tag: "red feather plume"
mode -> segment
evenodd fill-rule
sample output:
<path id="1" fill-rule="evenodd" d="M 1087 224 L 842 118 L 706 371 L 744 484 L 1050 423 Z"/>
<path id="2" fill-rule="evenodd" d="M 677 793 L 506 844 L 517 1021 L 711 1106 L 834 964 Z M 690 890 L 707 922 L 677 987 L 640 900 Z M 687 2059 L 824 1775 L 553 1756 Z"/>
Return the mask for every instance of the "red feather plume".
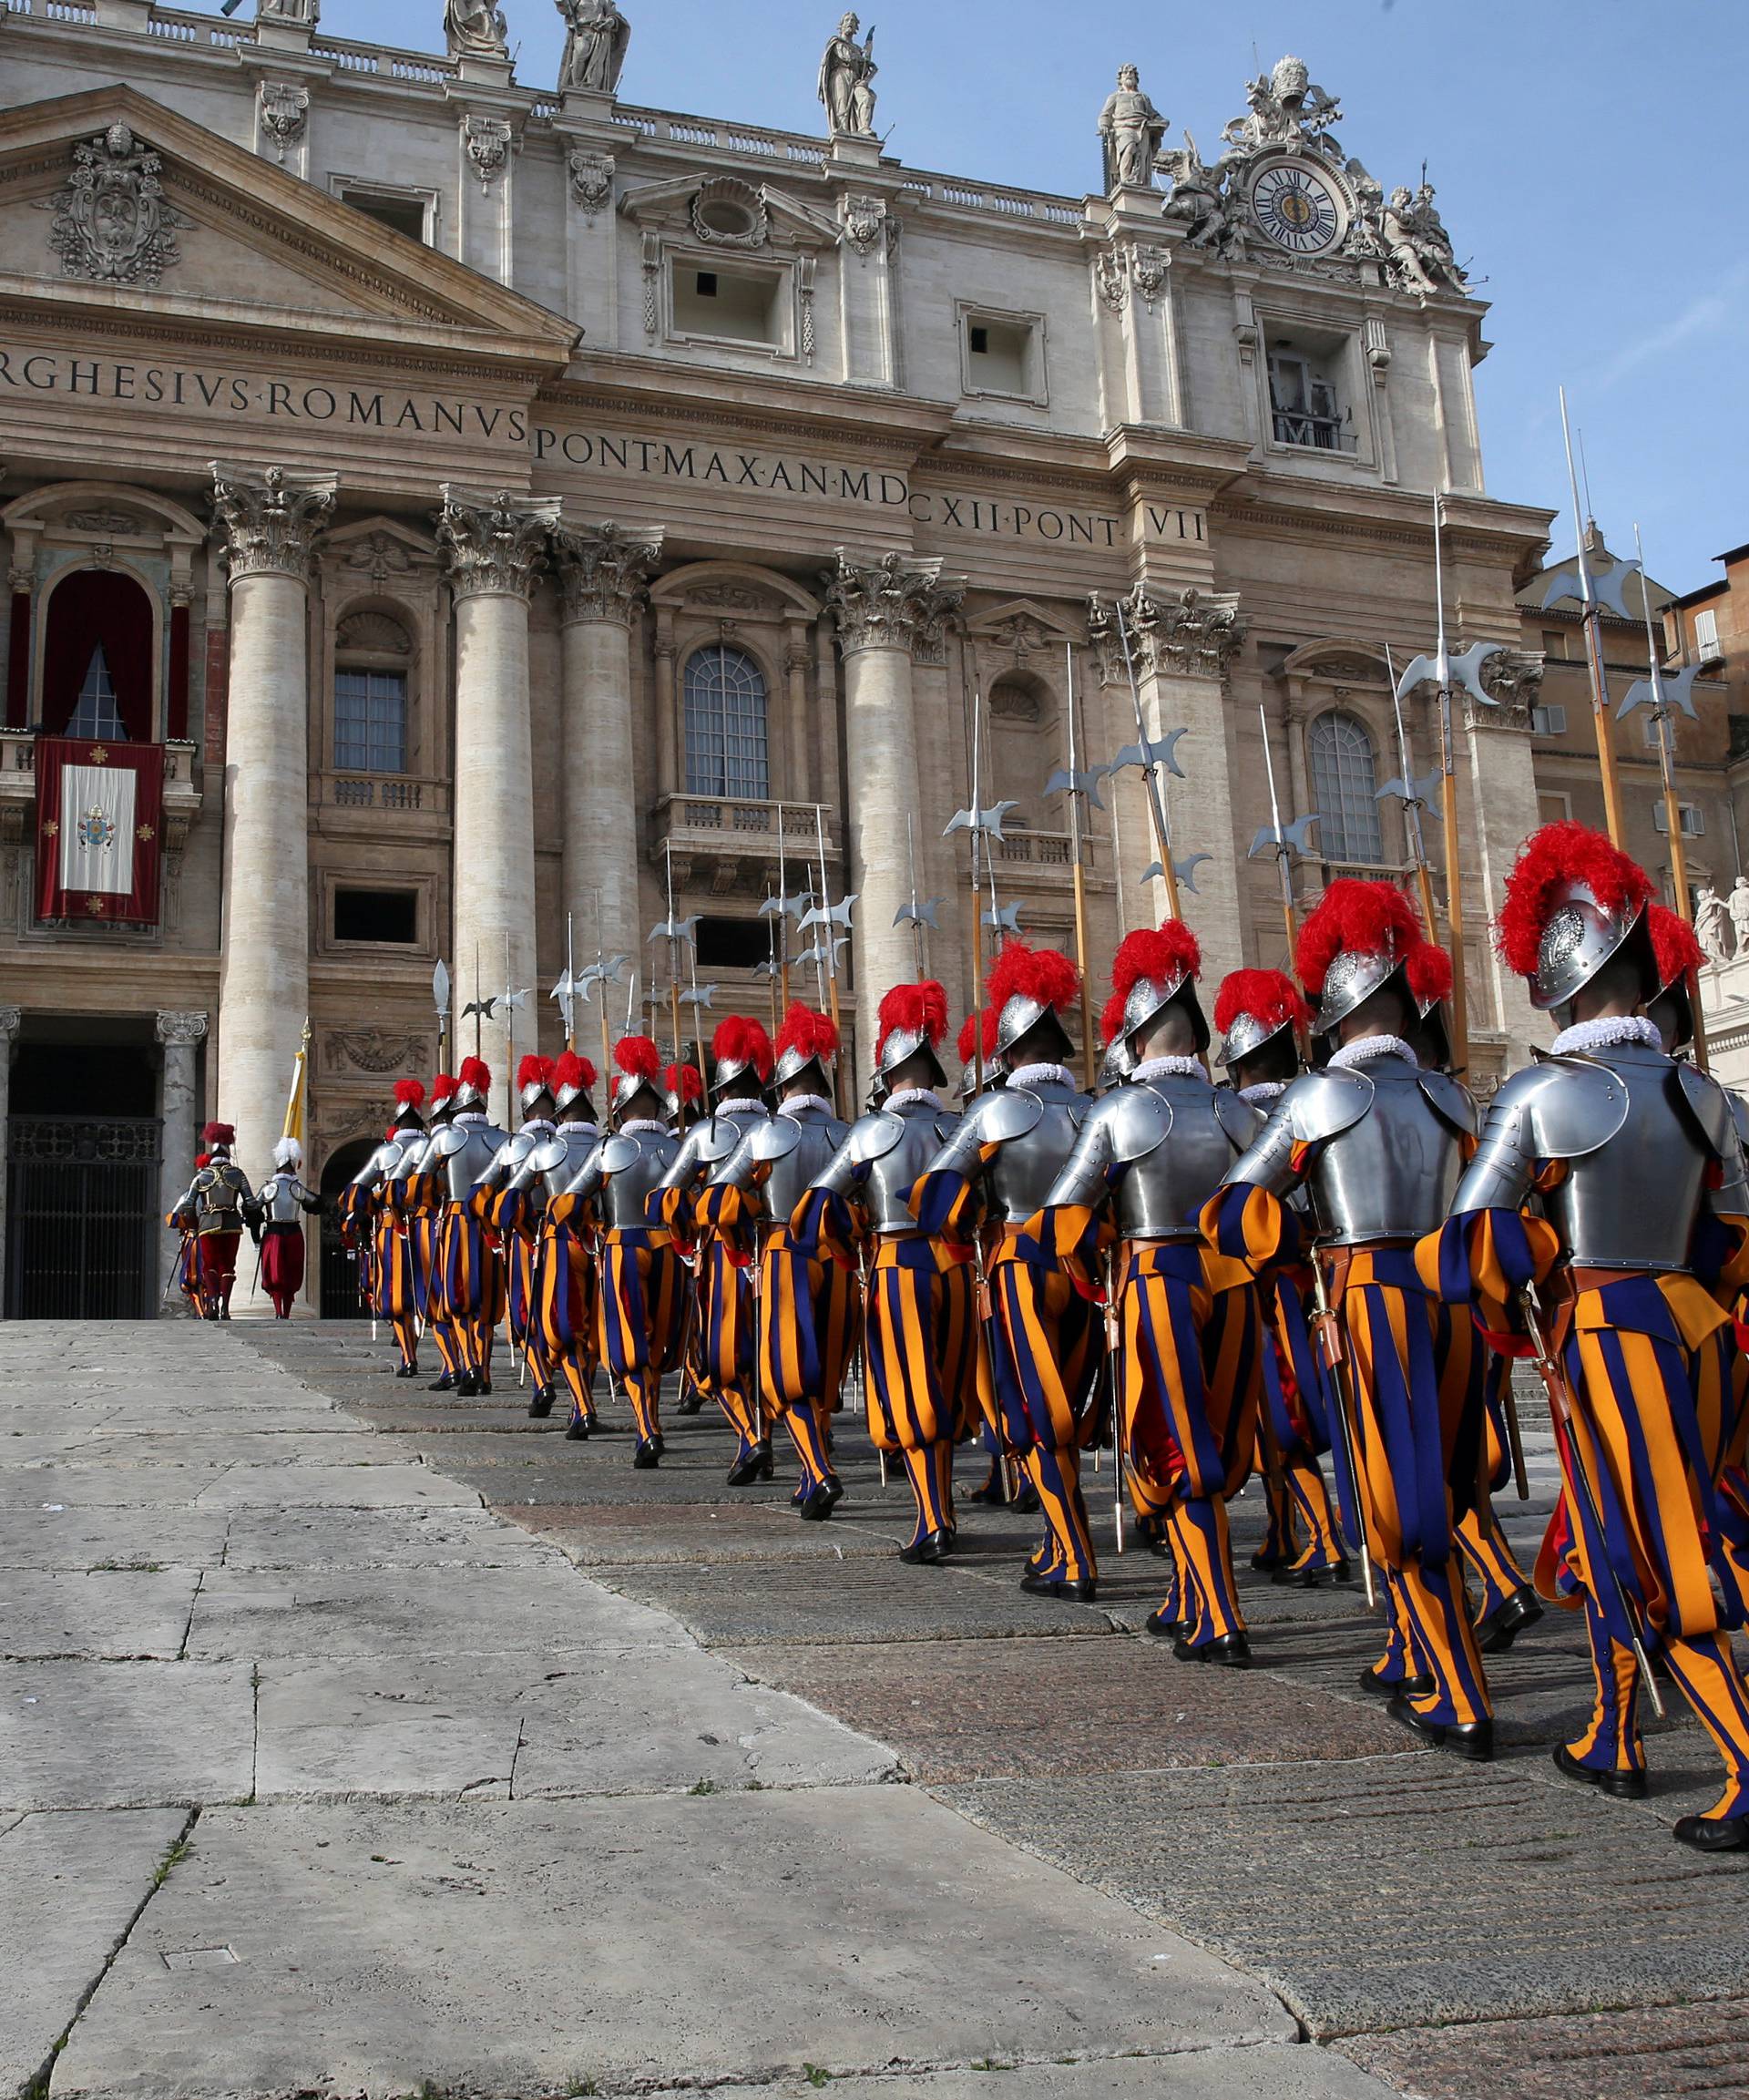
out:
<path id="1" fill-rule="evenodd" d="M 552 1084 L 556 1091 L 569 1088 L 588 1091 L 594 1088 L 598 1075 L 592 1063 L 571 1050 L 561 1053 L 553 1065 L 551 1076 Z"/>
<path id="2" fill-rule="evenodd" d="M 667 1091 L 684 1105 L 702 1099 L 702 1076 L 696 1066 L 689 1062 L 684 1064 L 670 1064 L 665 1072 Z"/>
<path id="3" fill-rule="evenodd" d="M 536 1053 L 524 1055 L 519 1063 L 517 1073 L 517 1092 L 535 1084 L 550 1085 L 554 1072 L 554 1060 Z"/>
<path id="4" fill-rule="evenodd" d="M 795 1050 L 806 1060 L 810 1059 L 829 1060 L 836 1057 L 839 1048 L 839 1032 L 830 1018 L 796 1002 L 788 1009 L 777 1041 L 776 1050 L 779 1056 Z"/>
<path id="5" fill-rule="evenodd" d="M 1173 919 L 1157 928 L 1140 928 L 1129 934 L 1117 951 L 1112 968 L 1113 990 L 1125 999 L 1139 981 L 1167 982 L 1186 972 L 1193 978 L 1200 975 L 1202 958 L 1196 937 L 1183 921 Z"/>
<path id="6" fill-rule="evenodd" d="M 1346 952 L 1375 954 L 1389 949 L 1406 960 L 1424 938 L 1416 908 L 1403 892 L 1386 883 L 1341 878 L 1332 883 L 1301 929 L 1295 958 L 1297 973 L 1310 996 L 1320 997 L 1326 975 L 1338 955 Z"/>
<path id="7" fill-rule="evenodd" d="M 1127 995 L 1114 992 L 1102 1009 L 1099 1022 L 1101 1042 L 1108 1050 L 1122 1034 L 1127 999 Z"/>
<path id="8" fill-rule="evenodd" d="M 978 1023 L 982 1021 L 982 1059 L 987 1065 L 993 1060 L 999 1022 L 998 1009 L 993 1005 L 967 1016 L 957 1033 L 956 1051 L 962 1065 L 972 1063 Z"/>
<path id="9" fill-rule="evenodd" d="M 455 1075 L 441 1072 L 435 1076 L 430 1093 L 431 1105 L 435 1109 L 449 1101 L 457 1091 L 458 1081 Z"/>
<path id="10" fill-rule="evenodd" d="M 922 1035 L 933 1048 L 938 1048 L 948 1029 L 947 998 L 944 988 L 937 980 L 924 980 L 893 987 L 881 1000 L 877 1014 L 877 1060 L 887 1037 L 895 1031 Z"/>
<path id="11" fill-rule="evenodd" d="M 1248 968 L 1232 971 L 1221 983 L 1214 1009 L 1214 1027 L 1223 1036 L 1242 1015 L 1251 1016 L 1272 1030 L 1290 1022 L 1301 1026 L 1310 1022 L 1310 1010 L 1294 980 L 1281 970 Z"/>
<path id="12" fill-rule="evenodd" d="M 1543 826 L 1525 842 L 1509 876 L 1496 937 L 1498 953 L 1515 973 L 1527 978 L 1535 974 L 1542 934 L 1550 917 L 1552 896 L 1564 883 L 1583 882 L 1604 908 L 1615 915 L 1644 907 L 1652 899 L 1652 884 L 1642 869 L 1600 834 L 1570 820 Z"/>
<path id="13" fill-rule="evenodd" d="M 472 1088 L 484 1099 L 489 1095 L 492 1083 L 492 1075 L 489 1068 L 481 1058 L 470 1057 L 463 1060 L 459 1072 L 459 1084 Z"/>
<path id="14" fill-rule="evenodd" d="M 394 1097 L 398 1106 L 404 1108 L 417 1108 L 423 1104 L 425 1099 L 426 1091 L 424 1085 L 414 1078 L 396 1081 L 394 1091 Z"/>
<path id="15" fill-rule="evenodd" d="M 210 1145 L 231 1146 L 235 1142 L 235 1126 L 215 1121 L 205 1123 L 202 1133 L 203 1140 Z"/>
<path id="16" fill-rule="evenodd" d="M 630 1035 L 621 1039 L 615 1047 L 613 1056 L 615 1064 L 622 1073 L 636 1079 L 654 1081 L 661 1069 L 660 1052 L 653 1040 L 644 1035 Z"/>
<path id="17" fill-rule="evenodd" d="M 1649 921 L 1660 986 L 1668 989 L 1679 978 L 1702 970 L 1707 959 L 1691 927 L 1673 909 L 1655 902 L 1649 907 Z"/>
<path id="18" fill-rule="evenodd" d="M 202 1170 L 210 1164 L 210 1153 L 203 1152 L 197 1154 L 194 1161 L 194 1166 L 197 1171 Z"/>
<path id="19" fill-rule="evenodd" d="M 989 971 L 987 987 L 989 1004 L 997 1015 L 1011 998 L 1030 998 L 1045 1007 L 1060 1009 L 1071 1007 L 1079 997 L 1080 979 L 1076 963 L 1060 950 L 1034 949 L 1023 941 L 1010 940 L 1000 949 Z"/>
<path id="20" fill-rule="evenodd" d="M 1450 958 L 1442 947 L 1425 939 L 1410 957 L 1406 973 L 1409 988 L 1418 1005 L 1424 1009 L 1432 1003 L 1447 999 L 1453 991 L 1454 975 Z"/>
<path id="21" fill-rule="evenodd" d="M 764 1027 L 755 1019 L 731 1015 L 719 1024 L 711 1038 L 711 1052 L 713 1062 L 738 1062 L 749 1065 L 762 1081 L 769 1078 L 774 1058 L 771 1042 Z"/>

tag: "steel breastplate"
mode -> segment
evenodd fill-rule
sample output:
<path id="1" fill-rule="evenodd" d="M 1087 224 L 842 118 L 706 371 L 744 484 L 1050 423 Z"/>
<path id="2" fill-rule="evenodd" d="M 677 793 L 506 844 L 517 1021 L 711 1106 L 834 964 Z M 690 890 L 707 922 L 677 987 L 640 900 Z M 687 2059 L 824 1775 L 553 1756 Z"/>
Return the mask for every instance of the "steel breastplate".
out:
<path id="1" fill-rule="evenodd" d="M 1683 1098 L 1677 1069 L 1659 1053 L 1607 1050 L 1591 1061 L 1605 1065 L 1627 1091 L 1626 1115 L 1599 1148 L 1569 1160 L 1564 1178 L 1541 1199 L 1544 1214 L 1559 1233 L 1570 1259 L 1580 1265 L 1610 1268 L 1672 1270 L 1688 1266 L 1694 1228 L 1704 1201 L 1710 1170 L 1716 1156 Z"/>
<path id="2" fill-rule="evenodd" d="M 297 1222 L 301 1215 L 298 1183 L 289 1175 L 275 1173 L 263 1186 L 260 1199 L 266 1222 L 282 1224 Z"/>
<path id="3" fill-rule="evenodd" d="M 616 1142 L 636 1145 L 639 1155 L 628 1164 L 616 1170 L 607 1182 L 599 1207 L 607 1224 L 611 1229 L 636 1230 L 647 1225 L 647 1198 L 658 1187 L 680 1150 L 680 1141 L 671 1136 L 659 1136 L 652 1132 L 637 1132 Z"/>
<path id="4" fill-rule="evenodd" d="M 1398 1060 L 1378 1059 L 1367 1066 L 1373 1098 L 1365 1112 L 1329 1137 L 1315 1154 L 1309 1179 L 1313 1212 L 1322 1238 L 1337 1245 L 1376 1239 L 1417 1239 L 1443 1223 L 1463 1164 L 1459 1133 L 1439 1115 L 1423 1091 L 1416 1070 Z"/>
<path id="5" fill-rule="evenodd" d="M 929 1108 L 925 1104 L 909 1104 L 888 1112 L 904 1126 L 895 1144 L 870 1163 L 863 1186 L 863 1201 L 871 1225 L 877 1234 L 889 1234 L 915 1231 L 918 1223 L 904 1199 L 932 1162 L 956 1122 L 948 1111 Z"/>
<path id="6" fill-rule="evenodd" d="M 461 1141 L 455 1150 L 446 1153 L 442 1163 L 448 1199 L 453 1202 L 465 1201 L 491 1167 L 506 1139 L 505 1132 L 488 1124 L 454 1126 Z"/>
<path id="7" fill-rule="evenodd" d="M 548 1199 L 560 1193 L 569 1185 L 598 1142 L 601 1132 L 591 1124 L 561 1124 L 541 1148 L 538 1159 L 539 1177 Z M 556 1153 L 554 1163 L 546 1163 Z"/>
<path id="8" fill-rule="evenodd" d="M 1214 1088 L 1192 1079 L 1156 1081 L 1151 1090 L 1165 1101 L 1171 1113 L 1170 1132 L 1164 1140 L 1123 1167 L 1114 1185 L 1113 1220 L 1123 1238 L 1197 1237 L 1196 1212 L 1222 1181 L 1236 1157 L 1233 1143 L 1217 1111 Z"/>
<path id="9" fill-rule="evenodd" d="M 1075 1148 L 1082 1124 L 1093 1105 L 1087 1096 L 1063 1086 L 1048 1084 L 1028 1091 L 1037 1097 L 1043 1111 L 1029 1129 L 1002 1143 L 986 1174 L 991 1209 L 1005 1223 L 1021 1224 L 1045 1204 L 1060 1171 Z"/>
<path id="10" fill-rule="evenodd" d="M 772 1162 L 763 1190 L 763 1204 L 766 1220 L 772 1224 L 787 1223 L 818 1175 L 822 1173 L 847 1134 L 848 1126 L 814 1110 L 797 1117 L 773 1119 L 794 1123 L 798 1139 Z"/>

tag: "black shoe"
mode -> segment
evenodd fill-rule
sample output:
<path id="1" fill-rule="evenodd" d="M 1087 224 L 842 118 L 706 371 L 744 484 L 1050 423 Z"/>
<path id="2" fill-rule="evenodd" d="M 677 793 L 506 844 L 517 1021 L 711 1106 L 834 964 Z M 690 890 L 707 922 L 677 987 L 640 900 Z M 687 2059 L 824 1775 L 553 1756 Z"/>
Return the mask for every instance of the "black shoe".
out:
<path id="1" fill-rule="evenodd" d="M 1289 1567 L 1289 1555 L 1284 1552 L 1272 1551 L 1266 1548 L 1258 1551 L 1251 1556 L 1251 1565 L 1256 1572 L 1272 1572 Z"/>
<path id="2" fill-rule="evenodd" d="M 1169 1608 L 1163 1605 L 1149 1615 L 1146 1624 L 1146 1632 L 1157 1637 L 1176 1641 L 1181 1638 L 1184 1630 L 1182 1619 L 1168 1615 Z"/>
<path id="3" fill-rule="evenodd" d="M 478 1374 L 470 1369 L 462 1374 L 455 1388 L 457 1393 L 465 1397 L 474 1397 L 481 1391 L 481 1383 Z"/>
<path id="4" fill-rule="evenodd" d="M 1613 1798 L 1637 1800 L 1645 1798 L 1648 1791 L 1647 1775 L 1642 1771 L 1610 1768 L 1599 1769 L 1587 1767 L 1564 1745 L 1557 1745 L 1551 1753 L 1553 1765 L 1566 1777 Z"/>
<path id="5" fill-rule="evenodd" d="M 455 1374 L 446 1371 L 427 1387 L 427 1390 L 433 1392 L 448 1392 L 456 1389 L 457 1381 Z"/>
<path id="6" fill-rule="evenodd" d="M 1158 1516 L 1145 1516 L 1135 1519 L 1135 1534 L 1138 1542 L 1158 1557 L 1170 1558 L 1171 1548 L 1168 1542 L 1164 1518 Z"/>
<path id="7" fill-rule="evenodd" d="M 698 1415 L 704 1406 L 704 1395 L 695 1388 L 687 1390 L 677 1401 L 676 1411 L 682 1416 L 690 1417 Z"/>
<path id="8" fill-rule="evenodd" d="M 1492 1720 L 1485 1718 L 1469 1724 L 1447 1724 L 1432 1721 L 1417 1713 L 1407 1698 L 1400 1693 L 1390 1701 L 1387 1711 L 1391 1718 L 1432 1747 L 1445 1749 L 1468 1761 L 1481 1763 L 1492 1761 L 1494 1755 L 1494 1731 Z"/>
<path id="9" fill-rule="evenodd" d="M 736 1488 L 750 1485 L 762 1479 L 768 1480 L 774 1476 L 774 1462 L 769 1440 L 761 1440 L 736 1460 L 726 1476 L 727 1484 Z"/>
<path id="10" fill-rule="evenodd" d="M 634 1451 L 633 1463 L 634 1470 L 655 1470 L 659 1467 L 660 1455 L 656 1439 L 645 1439 L 639 1442 Z"/>
<path id="11" fill-rule="evenodd" d="M 1678 1842 L 1703 1853 L 1713 1853 L 1749 1849 L 1749 1815 L 1725 1818 L 1685 1816 L 1674 1824 L 1672 1834 Z"/>
<path id="12" fill-rule="evenodd" d="M 418 1377 L 418 1365 L 404 1363 L 396 1368 L 394 1374 L 396 1378 L 405 1379 Z"/>
<path id="13" fill-rule="evenodd" d="M 590 1439 L 591 1426 L 588 1419 L 580 1414 L 574 1414 L 565 1432 L 567 1440 L 582 1441 Z"/>
<path id="14" fill-rule="evenodd" d="M 1052 1575 L 1032 1571 L 1022 1577 L 1020 1586 L 1026 1593 L 1090 1604 L 1096 1601 L 1097 1584 L 1094 1578 L 1069 1579 L 1059 1575 Z"/>
<path id="15" fill-rule="evenodd" d="M 476 1391 L 482 1396 L 489 1396 L 493 1389 L 490 1375 L 483 1373 L 478 1375 Z"/>
<path id="16" fill-rule="evenodd" d="M 1042 1507 L 1038 1492 L 1029 1481 L 1023 1481 L 1010 1506 L 1017 1513 L 1025 1514 L 1038 1513 Z"/>
<path id="17" fill-rule="evenodd" d="M 664 1436 L 658 1430 L 649 1441 L 658 1460 L 665 1455 L 666 1447 Z"/>
<path id="18" fill-rule="evenodd" d="M 1219 1636 L 1199 1645 L 1193 1645 L 1181 1634 L 1173 1643 L 1173 1654 L 1179 1660 L 1212 1664 L 1232 1668 L 1249 1669 L 1252 1658 L 1248 1637 L 1241 1632 Z"/>
<path id="19" fill-rule="evenodd" d="M 936 1565 L 944 1561 L 952 1550 L 952 1534 L 944 1528 L 930 1531 L 922 1538 L 901 1549 L 897 1557 L 905 1565 Z"/>
<path id="20" fill-rule="evenodd" d="M 1297 1586 L 1309 1589 L 1347 1582 L 1350 1578 L 1350 1564 L 1344 1559 L 1333 1564 L 1306 1567 L 1284 1567 L 1274 1570 L 1271 1578 L 1274 1584 L 1284 1586 Z"/>
<path id="21" fill-rule="evenodd" d="M 1534 1591 L 1528 1585 L 1515 1591 L 1493 1612 L 1481 1621 L 1476 1628 L 1477 1646 L 1482 1654 L 1502 1653 L 1509 1649 L 1517 1634 L 1537 1623 L 1543 1615 L 1543 1608 Z"/>
<path id="22" fill-rule="evenodd" d="M 833 1493 L 831 1484 L 823 1482 L 812 1487 L 797 1505 L 797 1514 L 802 1521 L 817 1522 L 827 1521 L 830 1517 L 837 1497 Z"/>
<path id="23" fill-rule="evenodd" d="M 1435 1681 L 1429 1674 L 1392 1680 L 1380 1675 L 1370 1665 L 1359 1674 L 1358 1682 L 1361 1689 L 1376 1696 L 1390 1700 L 1400 1695 L 1407 1696 L 1424 1696 L 1435 1691 Z"/>
<path id="24" fill-rule="evenodd" d="M 557 1398 L 556 1389 L 551 1384 L 537 1388 L 529 1402 L 527 1412 L 530 1419 L 545 1419 L 551 1414 Z"/>
<path id="25" fill-rule="evenodd" d="M 985 1506 L 1005 1506 L 1006 1499 L 1002 1484 L 999 1480 L 988 1481 L 966 1494 L 964 1499 L 971 1503 Z"/>

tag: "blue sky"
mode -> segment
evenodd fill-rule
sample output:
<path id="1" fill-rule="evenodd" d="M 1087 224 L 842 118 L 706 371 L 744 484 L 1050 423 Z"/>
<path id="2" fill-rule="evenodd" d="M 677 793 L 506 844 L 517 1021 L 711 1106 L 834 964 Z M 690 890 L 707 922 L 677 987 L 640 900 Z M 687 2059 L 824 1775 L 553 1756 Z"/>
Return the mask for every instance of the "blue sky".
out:
<path id="1" fill-rule="evenodd" d="M 1593 507 L 1609 540 L 1630 552 L 1637 517 L 1652 575 L 1679 590 L 1715 579 L 1710 557 L 1749 539 L 1749 237 L 1744 89 L 1749 78 L 1749 5 L 1743 0 L 1252 0 L 1204 8 L 1151 0 L 866 0 L 860 13 L 877 26 L 879 121 L 890 151 L 914 166 L 1081 195 L 1100 179 L 1094 119 L 1119 63 L 1132 57 L 1178 141 L 1187 123 L 1207 153 L 1225 119 L 1243 111 L 1245 77 L 1291 49 L 1345 108 L 1340 139 L 1385 185 L 1417 179 L 1424 156 L 1452 240 L 1492 306 L 1485 332 L 1495 346 L 1477 375 L 1489 489 L 1498 497 L 1560 508 L 1555 551 L 1571 551 L 1556 389 L 1564 379 L 1585 442 Z M 814 72 L 838 0 L 620 0 L 634 26 L 622 97 L 637 103 L 818 133 Z M 441 0 L 324 0 L 324 31 L 422 48 L 441 48 Z M 522 82 L 547 87 L 555 79 L 563 31 L 552 0 L 503 0 Z"/>

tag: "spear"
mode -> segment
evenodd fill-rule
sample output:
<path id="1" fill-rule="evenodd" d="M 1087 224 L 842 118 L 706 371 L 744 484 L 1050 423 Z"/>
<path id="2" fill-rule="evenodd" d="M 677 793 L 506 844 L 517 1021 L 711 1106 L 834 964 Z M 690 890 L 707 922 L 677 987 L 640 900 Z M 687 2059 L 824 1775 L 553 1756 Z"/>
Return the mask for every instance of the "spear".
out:
<path id="1" fill-rule="evenodd" d="M 1097 775 L 1083 773 L 1078 766 L 1073 647 L 1065 641 L 1068 770 L 1053 774 L 1045 785 L 1044 794 L 1062 793 L 1067 796 L 1070 834 L 1075 941 L 1080 978 L 1080 1008 L 1084 1085 L 1090 1093 L 1097 1084 L 1096 1056 L 1087 954 L 1085 880 L 1081 848 L 1081 810 L 1083 795 L 1098 807 Z"/>
<path id="2" fill-rule="evenodd" d="M 1624 826 L 1621 788 L 1612 730 L 1601 624 L 1602 607 L 1589 565 L 1564 385 L 1560 388 L 1560 412 L 1575 528 L 1582 625 L 1592 697 L 1595 733 L 1605 800 L 1606 825 L 1611 843 L 1622 848 Z M 1621 595 L 1626 565 L 1619 564 L 1611 577 L 1611 592 L 1617 610 L 1627 611 Z M 1549 587 L 1556 595 L 1567 595 L 1564 577 Z"/>
<path id="3" fill-rule="evenodd" d="M 445 963 L 440 958 L 435 968 L 433 977 L 433 994 L 439 1030 L 437 1070 L 445 1069 L 446 1061 L 445 1052 L 451 996 L 450 975 Z"/>
<path id="4" fill-rule="evenodd" d="M 1413 773 L 1402 699 L 1397 690 L 1392 652 L 1387 643 L 1385 650 L 1388 676 L 1392 688 L 1396 728 L 1401 774 L 1376 791 L 1377 801 L 1395 796 L 1403 802 L 1406 829 L 1416 873 L 1424 928 L 1428 940 L 1437 939 L 1436 915 L 1422 821 L 1428 794 L 1440 784 L 1441 774 L 1437 768 L 1421 779 Z"/>
<path id="5" fill-rule="evenodd" d="M 1650 705 L 1656 728 L 1667 833 L 1670 844 L 1672 878 L 1677 909 L 1685 923 L 1693 926 L 1675 772 L 1673 714 L 1679 706 L 1693 719 L 1696 713 L 1690 691 L 1699 667 L 1691 667 L 1672 677 L 1667 692 L 1655 640 L 1638 521 L 1634 526 L 1636 555 L 1642 586 L 1642 610 L 1649 661 L 1647 679 L 1635 681 L 1621 702 L 1617 719 L 1623 719 L 1642 705 Z M 1708 1070 L 1708 1054 L 1697 983 L 1691 988 L 1695 1060 L 1701 1070 Z"/>
<path id="6" fill-rule="evenodd" d="M 1322 821 L 1314 812 L 1284 827 L 1282 822 L 1273 763 L 1267 713 L 1263 702 L 1258 703 L 1272 822 L 1269 828 L 1258 830 L 1247 857 L 1255 858 L 1264 852 L 1272 852 L 1277 863 L 1290 969 L 1293 964 L 1297 935 L 1297 923 L 1289 856 L 1296 850 L 1303 855 L 1308 851 L 1305 836 L 1309 825 Z"/>
<path id="7" fill-rule="evenodd" d="M 943 900 L 935 896 L 920 902 L 918 897 L 913 814 L 906 809 L 907 856 L 910 877 L 910 902 L 895 916 L 894 925 L 909 924 L 913 932 L 915 966 L 919 979 L 924 976 L 926 966 L 926 928 L 939 930 L 936 909 Z"/>
<path id="8" fill-rule="evenodd" d="M 819 864 L 822 902 L 818 909 L 818 921 L 823 926 L 831 1015 L 834 1029 L 842 1036 L 836 953 L 838 946 L 833 932 L 834 921 L 849 928 L 850 907 L 856 898 L 847 895 L 837 907 L 829 907 L 823 805 L 815 804 L 816 840 Z M 844 1114 L 844 1061 L 841 1058 L 834 1068 L 834 1094 L 839 1114 Z M 805 918 L 801 922 L 804 927 L 809 921 Z"/>

